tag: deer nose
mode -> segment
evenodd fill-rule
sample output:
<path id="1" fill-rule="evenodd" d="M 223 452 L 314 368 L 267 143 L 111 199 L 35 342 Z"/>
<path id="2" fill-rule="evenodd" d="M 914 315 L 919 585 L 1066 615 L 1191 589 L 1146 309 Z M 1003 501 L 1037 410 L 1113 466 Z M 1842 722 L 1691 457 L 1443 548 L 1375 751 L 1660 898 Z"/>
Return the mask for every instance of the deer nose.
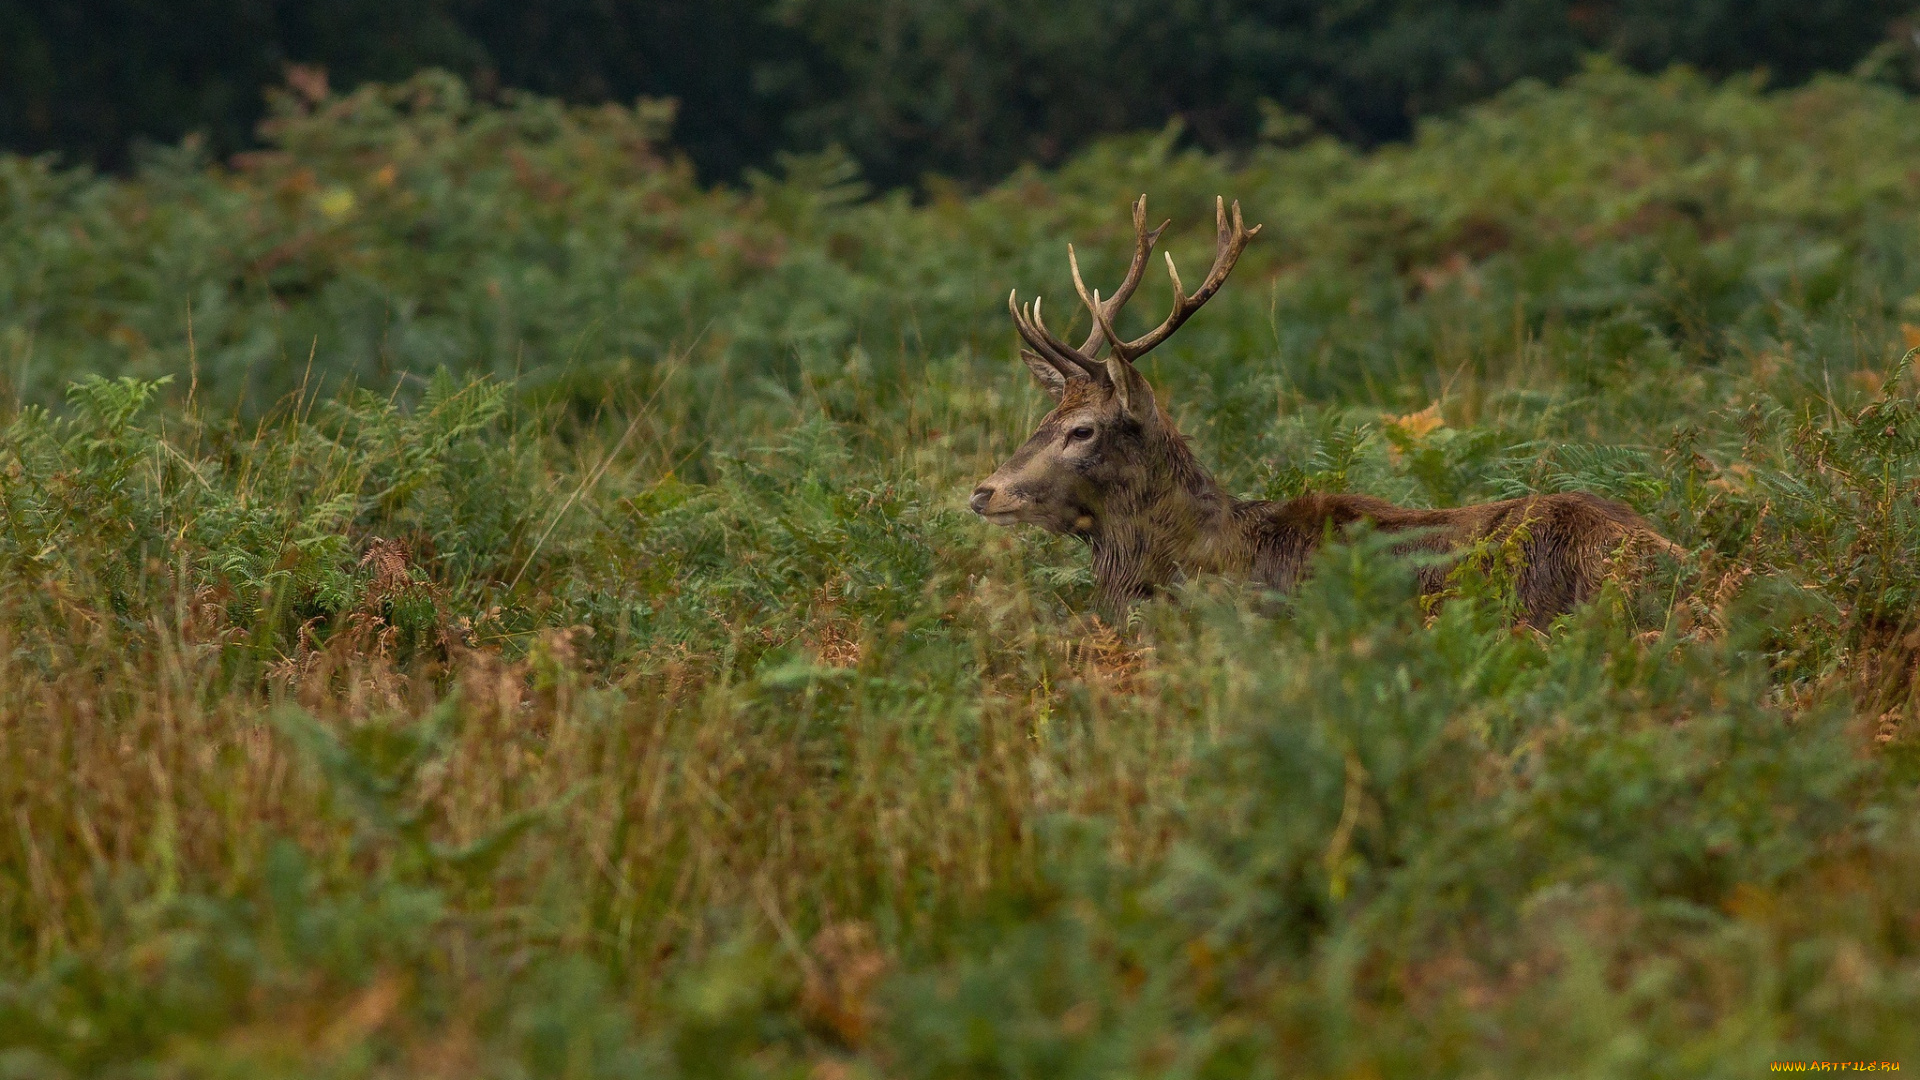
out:
<path id="1" fill-rule="evenodd" d="M 969 501 L 969 508 L 977 514 L 984 514 L 986 506 L 994 494 L 994 488 L 985 485 L 981 485 L 975 489 Z"/>

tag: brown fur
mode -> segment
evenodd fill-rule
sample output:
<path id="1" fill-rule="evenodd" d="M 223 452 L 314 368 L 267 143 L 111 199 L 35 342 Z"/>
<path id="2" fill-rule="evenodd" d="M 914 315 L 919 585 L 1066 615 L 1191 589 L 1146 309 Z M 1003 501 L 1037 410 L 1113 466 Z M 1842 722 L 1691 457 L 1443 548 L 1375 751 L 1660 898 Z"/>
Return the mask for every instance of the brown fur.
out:
<path id="1" fill-rule="evenodd" d="M 1190 296 L 1176 284 L 1174 310 L 1160 328 L 1137 340 L 1122 341 L 1112 324 L 1138 284 L 1161 229 L 1147 229 L 1144 194 L 1132 207 L 1137 244 L 1131 268 L 1111 298 L 1087 289 L 1069 247 L 1075 285 L 1096 326 L 1078 349 L 1058 339 L 1045 327 L 1039 299 L 1024 307 L 1011 295 L 1008 307 L 1027 349 L 1021 357 L 1056 405 L 1024 445 L 974 491 L 970 508 L 999 525 L 1032 524 L 1089 542 L 1097 585 L 1107 605 L 1124 604 L 1191 574 L 1240 576 L 1281 590 L 1296 586 L 1321 542 L 1364 521 L 1385 532 L 1410 534 L 1402 550 L 1448 552 L 1484 546 L 1512 556 L 1519 617 L 1536 625 L 1547 622 L 1595 594 L 1614 554 L 1629 546 L 1678 553 L 1629 508 L 1589 493 L 1563 493 L 1443 510 L 1411 510 L 1365 495 L 1313 494 L 1283 503 L 1240 500 L 1226 493 L 1198 461 L 1132 362 L 1167 338 L 1216 292 L 1259 227 L 1245 228 L 1238 205 L 1216 200 L 1216 257 L 1204 283 Z M 1422 569 L 1422 586 L 1430 594 L 1445 584 L 1445 567 Z"/>
<path id="2" fill-rule="evenodd" d="M 1629 545 L 1672 553 L 1678 551 L 1626 506 L 1588 493 L 1554 494 L 1441 510 L 1406 509 L 1364 494 L 1311 494 L 1285 502 L 1242 500 L 1227 494 L 1199 462 L 1156 401 L 1143 419 L 1122 408 L 1112 390 L 1088 379 L 1066 383 L 1057 406 L 1016 453 L 976 490 L 972 508 L 1000 524 L 1028 523 L 1085 539 L 1092 548 L 1094 575 L 1104 603 L 1125 604 L 1192 574 L 1236 575 L 1284 591 L 1300 582 L 1318 545 L 1364 521 L 1384 532 L 1415 534 L 1403 550 L 1457 551 L 1480 545 L 1509 548 L 1516 554 L 1514 587 L 1521 619 L 1543 625 L 1596 593 L 1615 554 Z M 1445 566 L 1422 569 L 1422 586 L 1430 593 L 1445 587 Z M 1093 433 L 1069 442 L 1068 434 L 1076 429 Z"/>

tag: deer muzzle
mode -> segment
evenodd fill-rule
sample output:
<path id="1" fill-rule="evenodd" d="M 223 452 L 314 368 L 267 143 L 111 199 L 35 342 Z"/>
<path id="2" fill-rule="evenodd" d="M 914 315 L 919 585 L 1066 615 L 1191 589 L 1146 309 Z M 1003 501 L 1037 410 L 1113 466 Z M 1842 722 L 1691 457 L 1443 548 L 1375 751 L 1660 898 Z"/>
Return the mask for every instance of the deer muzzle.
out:
<path id="1" fill-rule="evenodd" d="M 1012 524 L 1030 501 L 1008 493 L 1006 488 L 983 482 L 971 495 L 968 505 L 973 512 L 997 524 Z"/>

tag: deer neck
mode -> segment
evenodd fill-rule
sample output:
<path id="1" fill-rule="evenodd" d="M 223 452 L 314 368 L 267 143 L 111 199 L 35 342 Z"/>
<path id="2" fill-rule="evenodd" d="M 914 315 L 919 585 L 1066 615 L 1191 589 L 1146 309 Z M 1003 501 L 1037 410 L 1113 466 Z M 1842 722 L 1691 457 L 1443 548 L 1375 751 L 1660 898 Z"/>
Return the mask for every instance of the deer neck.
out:
<path id="1" fill-rule="evenodd" d="M 1175 434 L 1143 470 L 1142 481 L 1107 499 L 1085 535 L 1092 549 L 1096 587 L 1115 600 L 1141 598 L 1190 574 L 1233 570 L 1246 545 L 1233 510 L 1239 501 L 1230 496 L 1197 460 L 1180 437 Z"/>

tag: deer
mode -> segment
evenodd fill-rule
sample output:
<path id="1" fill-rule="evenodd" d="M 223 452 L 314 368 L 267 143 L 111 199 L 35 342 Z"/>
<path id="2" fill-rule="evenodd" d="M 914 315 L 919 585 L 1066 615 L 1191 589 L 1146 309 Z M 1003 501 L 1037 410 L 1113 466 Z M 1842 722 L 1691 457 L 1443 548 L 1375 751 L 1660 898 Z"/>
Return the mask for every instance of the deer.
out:
<path id="1" fill-rule="evenodd" d="M 1196 292 L 1187 294 L 1170 253 L 1163 253 L 1173 291 L 1172 310 L 1157 328 L 1129 341 L 1115 331 L 1116 319 L 1141 282 L 1166 223 L 1148 230 L 1145 194 L 1132 205 L 1135 245 L 1130 268 L 1110 296 L 1087 288 L 1071 243 L 1067 257 L 1076 291 L 1092 319 L 1091 331 L 1077 349 L 1055 335 L 1044 321 L 1041 297 L 1022 305 L 1017 288 L 1007 298 L 1025 364 L 1054 405 L 1027 440 L 970 494 L 969 509 L 996 526 L 1030 525 L 1083 540 L 1091 550 L 1098 607 L 1114 612 L 1199 574 L 1238 578 L 1284 594 L 1302 582 L 1318 547 L 1357 528 L 1407 536 L 1395 550 L 1436 554 L 1418 569 L 1422 594 L 1432 596 L 1447 588 L 1446 558 L 1476 551 L 1508 553 L 1517 620 L 1540 628 L 1596 595 L 1617 558 L 1636 548 L 1680 556 L 1681 551 L 1630 508 L 1590 492 L 1564 492 L 1445 509 L 1410 509 L 1361 493 L 1308 493 L 1284 502 L 1235 498 L 1203 466 L 1136 364 L 1175 333 L 1218 292 L 1261 225 L 1246 228 L 1240 205 L 1216 198 L 1217 239 L 1213 264 Z"/>

